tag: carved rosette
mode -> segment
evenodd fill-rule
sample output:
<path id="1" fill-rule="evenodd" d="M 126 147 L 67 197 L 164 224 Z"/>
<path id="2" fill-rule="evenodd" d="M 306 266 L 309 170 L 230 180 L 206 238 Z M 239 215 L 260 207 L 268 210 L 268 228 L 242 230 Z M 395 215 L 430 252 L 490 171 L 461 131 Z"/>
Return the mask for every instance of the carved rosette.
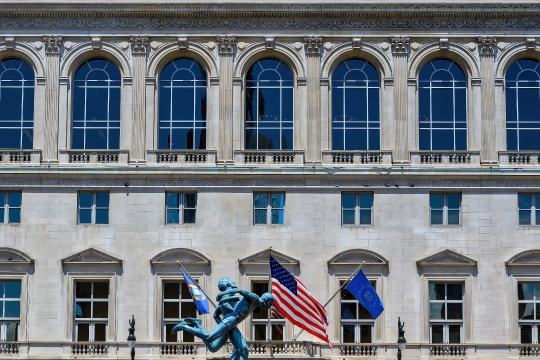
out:
<path id="1" fill-rule="evenodd" d="M 59 36 L 50 35 L 46 36 L 43 36 L 44 44 L 46 53 L 59 53 L 62 43 L 62 36 Z"/>
<path id="2" fill-rule="evenodd" d="M 318 36 L 307 36 L 305 37 L 304 38 L 304 42 L 306 46 L 306 54 L 309 56 L 320 56 L 321 49 L 322 43 L 322 37 Z"/>
<path id="3" fill-rule="evenodd" d="M 391 37 L 390 40 L 391 45 L 393 54 L 406 54 L 408 53 L 408 49 L 410 42 L 410 37 L 405 37 L 399 36 L 397 37 Z"/>
<path id="4" fill-rule="evenodd" d="M 217 37 L 218 51 L 219 55 L 232 55 L 234 52 L 234 47 L 236 43 L 236 36 L 218 35 Z"/>
<path id="5" fill-rule="evenodd" d="M 132 53 L 135 54 L 146 54 L 149 41 L 148 36 L 143 36 L 140 35 L 136 36 L 130 36 L 130 43 L 132 47 Z"/>
<path id="6" fill-rule="evenodd" d="M 489 56 L 493 56 L 494 54 L 495 47 L 497 42 L 497 37 L 486 36 L 484 37 L 481 36 L 477 39 L 480 55 Z"/>

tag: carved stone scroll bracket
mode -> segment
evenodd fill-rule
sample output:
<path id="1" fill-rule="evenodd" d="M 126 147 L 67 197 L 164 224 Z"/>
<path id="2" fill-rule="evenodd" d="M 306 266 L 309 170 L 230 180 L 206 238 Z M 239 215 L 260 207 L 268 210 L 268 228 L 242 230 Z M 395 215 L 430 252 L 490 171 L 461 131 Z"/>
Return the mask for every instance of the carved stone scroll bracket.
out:
<path id="1" fill-rule="evenodd" d="M 307 81 L 305 77 L 298 77 L 297 80 L 297 86 L 305 86 L 307 85 Z"/>
<path id="2" fill-rule="evenodd" d="M 265 49 L 268 50 L 274 50 L 275 46 L 275 38 L 273 37 L 266 37 L 265 40 Z"/>
<path id="3" fill-rule="evenodd" d="M 211 86 L 215 86 L 219 85 L 219 77 L 210 77 L 210 84 Z"/>
<path id="4" fill-rule="evenodd" d="M 243 78 L 241 77 L 234 77 L 233 80 L 233 86 L 242 86 L 243 84 Z"/>
<path id="5" fill-rule="evenodd" d="M 410 42 L 410 37 L 407 37 L 399 36 L 397 37 L 391 37 L 390 40 L 391 45 L 393 54 L 407 54 Z"/>
<path id="6" fill-rule="evenodd" d="M 394 78 L 384 78 L 384 85 L 387 86 L 394 86 Z"/>
<path id="7" fill-rule="evenodd" d="M 218 35 L 217 37 L 218 51 L 220 55 L 232 55 L 234 52 L 234 47 L 236 43 L 236 37 L 234 36 L 222 35 Z"/>
<path id="8" fill-rule="evenodd" d="M 449 46 L 448 39 L 449 38 L 440 38 L 439 41 L 439 49 L 442 50 L 448 50 L 448 44 Z"/>
<path id="9" fill-rule="evenodd" d="M 479 36 L 477 40 L 478 42 L 479 52 L 481 56 L 493 56 L 497 42 L 497 37 L 485 36 Z"/>
<path id="10" fill-rule="evenodd" d="M 306 54 L 309 56 L 320 56 L 321 50 L 322 41 L 322 37 L 318 36 L 305 36 L 304 38 L 304 42 L 306 46 Z"/>
<path id="11" fill-rule="evenodd" d="M 500 86 L 504 87 L 505 82 L 504 80 L 506 79 L 502 78 L 495 78 L 495 86 Z"/>
<path id="12" fill-rule="evenodd" d="M 149 44 L 149 40 L 148 36 L 144 36 L 138 35 L 136 36 L 130 36 L 130 43 L 132 47 L 132 53 L 135 54 L 146 54 L 147 52 L 147 48 Z"/>
<path id="13" fill-rule="evenodd" d="M 178 46 L 179 50 L 183 51 L 188 50 L 189 46 L 188 37 L 178 37 Z"/>
<path id="14" fill-rule="evenodd" d="M 471 86 L 481 86 L 481 78 L 471 78 Z"/>
<path id="15" fill-rule="evenodd" d="M 526 41 L 526 49 L 529 50 L 535 50 L 536 48 L 536 39 L 534 38 L 527 38 Z"/>
<path id="16" fill-rule="evenodd" d="M 5 40 L 5 45 L 7 50 L 13 50 L 15 47 L 15 37 L 6 37 Z"/>
<path id="17" fill-rule="evenodd" d="M 355 37 L 353 38 L 352 39 L 352 49 L 355 50 L 360 50 L 361 48 L 361 44 L 362 40 L 361 37 Z"/>
<path id="18" fill-rule="evenodd" d="M 97 50 L 101 49 L 102 44 L 101 39 L 100 37 L 92 37 L 91 40 L 92 48 L 93 50 Z"/>
<path id="19" fill-rule="evenodd" d="M 328 78 L 321 78 L 320 81 L 320 86 L 322 86 L 329 87 L 330 85 L 330 79 Z"/>
<path id="20" fill-rule="evenodd" d="M 60 53 L 60 49 L 62 44 L 62 36 L 47 35 L 43 36 L 43 37 L 45 48 L 45 52 L 48 53 Z"/>

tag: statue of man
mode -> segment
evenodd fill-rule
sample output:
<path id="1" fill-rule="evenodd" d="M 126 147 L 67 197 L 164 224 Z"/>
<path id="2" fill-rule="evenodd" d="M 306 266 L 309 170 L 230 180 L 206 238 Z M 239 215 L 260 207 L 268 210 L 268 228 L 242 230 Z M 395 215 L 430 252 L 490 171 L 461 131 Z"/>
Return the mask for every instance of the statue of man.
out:
<path id="1" fill-rule="evenodd" d="M 186 331 L 202 339 L 205 344 L 213 349 L 217 346 L 222 347 L 228 335 L 236 348 L 235 354 L 230 358 L 247 359 L 247 346 L 243 337 L 236 326 L 245 319 L 259 306 L 266 310 L 270 309 L 274 301 L 273 296 L 269 293 L 265 293 L 261 297 L 248 291 L 231 286 L 231 287 L 221 292 L 216 298 L 219 303 L 220 312 L 224 315 L 214 330 L 210 333 L 200 326 L 200 319 L 187 318 L 175 326 L 171 331 L 173 334 L 179 331 Z M 225 303 L 230 303 L 238 301 L 232 312 L 229 312 L 232 307 L 228 307 Z M 239 293 L 242 297 L 240 301 L 238 296 L 231 296 Z M 214 317 L 218 321 L 215 317 L 219 318 L 219 315 Z"/>

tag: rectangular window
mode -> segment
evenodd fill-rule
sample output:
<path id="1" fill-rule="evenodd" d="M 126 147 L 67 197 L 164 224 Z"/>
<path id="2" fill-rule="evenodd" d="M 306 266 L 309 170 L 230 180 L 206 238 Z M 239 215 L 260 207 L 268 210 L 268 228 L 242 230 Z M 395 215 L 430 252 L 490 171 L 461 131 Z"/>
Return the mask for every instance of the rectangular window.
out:
<path id="1" fill-rule="evenodd" d="M 172 328 L 184 319 L 188 317 L 193 318 L 197 317 L 196 309 L 187 285 L 184 281 L 163 281 L 163 309 L 162 320 L 163 326 L 163 341 L 168 342 L 194 342 L 194 336 L 184 331 L 180 331 L 175 334 L 171 334 Z"/>
<path id="2" fill-rule="evenodd" d="M 538 328 L 540 320 L 540 283 L 518 283 L 518 312 L 519 326 L 520 342 L 523 344 L 538 344 Z"/>
<path id="3" fill-rule="evenodd" d="M 372 222 L 373 194 L 371 193 L 342 193 L 342 225 L 372 225 L 373 221 Z"/>
<path id="4" fill-rule="evenodd" d="M 197 193 L 182 193 L 166 192 L 166 224 L 194 224 L 196 221 Z"/>
<path id="5" fill-rule="evenodd" d="M 285 193 L 254 193 L 254 224 L 284 224 Z"/>
<path id="6" fill-rule="evenodd" d="M 22 191 L 12 191 L 10 192 L 0 192 L 0 223 L 6 223 L 4 224 L 15 223 L 21 223 L 21 213 Z"/>
<path id="7" fill-rule="evenodd" d="M 19 332 L 21 308 L 21 280 L 4 280 L 0 282 L 0 341 L 19 341 Z"/>
<path id="8" fill-rule="evenodd" d="M 540 194 L 520 193 L 518 196 L 519 223 L 519 225 L 540 225 Z"/>
<path id="9" fill-rule="evenodd" d="M 77 281 L 75 284 L 75 307 L 74 311 L 75 317 L 75 341 L 82 342 L 103 342 L 107 341 L 107 333 L 109 317 L 109 281 Z"/>
<path id="10" fill-rule="evenodd" d="M 109 224 L 109 192 L 79 192 L 78 215 L 78 220 L 79 224 Z"/>
<path id="11" fill-rule="evenodd" d="M 341 326 L 341 343 L 373 343 L 373 338 L 374 320 L 370 313 L 366 310 L 350 292 L 344 288 L 341 291 L 340 310 Z M 370 282 L 375 289 L 375 281 L 370 281 Z M 343 285 L 343 281 L 339 285 Z"/>
<path id="12" fill-rule="evenodd" d="M 430 193 L 430 225 L 460 225 L 461 199 L 461 194 L 457 193 Z"/>
<path id="13" fill-rule="evenodd" d="M 429 283 L 429 308 L 430 330 L 430 339 L 431 343 L 449 343 L 451 344 L 463 342 L 464 302 L 464 283 Z"/>
<path id="14" fill-rule="evenodd" d="M 285 322 L 286 322 L 285 318 L 278 310 L 275 306 L 272 306 L 270 310 L 265 310 L 260 307 L 257 307 L 252 314 L 251 320 L 252 326 L 252 340 L 259 341 L 273 340 L 276 341 L 282 341 L 286 338 L 285 333 L 286 329 Z M 260 296 L 269 291 L 268 282 L 252 282 L 252 292 Z M 271 330 L 268 331 L 269 324 Z"/>

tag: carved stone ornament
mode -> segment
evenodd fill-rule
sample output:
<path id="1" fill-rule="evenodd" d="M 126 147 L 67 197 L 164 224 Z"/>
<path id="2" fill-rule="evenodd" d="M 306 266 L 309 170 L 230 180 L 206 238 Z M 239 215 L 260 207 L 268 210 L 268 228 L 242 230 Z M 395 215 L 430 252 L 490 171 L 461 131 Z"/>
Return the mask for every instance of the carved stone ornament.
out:
<path id="1" fill-rule="evenodd" d="M 13 37 L 6 37 L 5 39 L 5 43 L 6 49 L 11 50 L 13 50 L 15 46 L 15 38 Z"/>
<path id="2" fill-rule="evenodd" d="M 439 49 L 442 50 L 447 50 L 448 48 L 448 38 L 440 38 L 439 41 Z"/>
<path id="3" fill-rule="evenodd" d="M 234 47 L 236 43 L 236 37 L 234 36 L 222 35 L 218 35 L 217 38 L 218 49 L 218 53 L 221 55 L 232 55 L 234 52 Z"/>
<path id="4" fill-rule="evenodd" d="M 307 81 L 305 77 L 298 77 L 297 80 L 297 86 L 307 86 Z"/>
<path id="5" fill-rule="evenodd" d="M 266 37 L 265 40 L 265 49 L 268 50 L 273 50 L 275 47 L 274 37 Z"/>
<path id="6" fill-rule="evenodd" d="M 393 53 L 396 54 L 407 54 L 410 41 L 410 37 L 404 37 L 401 36 L 397 37 L 391 37 L 390 40 L 392 48 Z"/>
<path id="7" fill-rule="evenodd" d="M 187 50 L 189 46 L 188 39 L 187 37 L 178 37 L 178 44 L 179 50 Z"/>
<path id="8" fill-rule="evenodd" d="M 497 37 L 484 36 L 479 36 L 478 38 L 478 42 L 479 50 L 481 55 L 492 55 L 494 54 L 494 50 L 497 42 Z"/>
<path id="9" fill-rule="evenodd" d="M 306 53 L 309 55 L 315 55 L 319 56 L 321 51 L 322 39 L 322 37 L 318 36 L 308 36 L 304 37 L 304 42 L 306 46 Z"/>
<path id="10" fill-rule="evenodd" d="M 359 37 L 354 37 L 356 38 L 352 38 L 352 49 L 355 50 L 360 50 L 361 48 L 361 38 Z"/>
<path id="11" fill-rule="evenodd" d="M 58 53 L 60 52 L 60 48 L 62 44 L 62 36 L 59 36 L 49 35 L 47 36 L 43 36 L 43 37 L 45 48 L 46 53 Z"/>
<path id="12" fill-rule="evenodd" d="M 527 38 L 526 41 L 526 49 L 530 50 L 534 50 L 536 47 L 536 39 L 534 38 Z M 7 43 L 7 38 L 6 40 L 6 45 Z"/>
<path id="13" fill-rule="evenodd" d="M 471 78 L 471 85 L 474 86 L 481 86 L 481 78 Z"/>
<path id="14" fill-rule="evenodd" d="M 135 53 L 142 54 L 146 54 L 147 50 L 147 45 L 148 47 L 149 41 L 148 36 L 144 36 L 139 35 L 135 36 L 130 36 L 130 43 L 132 47 L 132 52 Z"/>
<path id="15" fill-rule="evenodd" d="M 320 86 L 330 86 L 330 79 L 328 78 L 320 78 Z"/>
<path id="16" fill-rule="evenodd" d="M 99 37 L 92 37 L 91 40 L 93 50 L 99 50 L 101 47 L 101 38 Z"/>
<path id="17" fill-rule="evenodd" d="M 393 86 L 394 84 L 394 78 L 384 78 L 384 85 L 387 86 Z"/>

